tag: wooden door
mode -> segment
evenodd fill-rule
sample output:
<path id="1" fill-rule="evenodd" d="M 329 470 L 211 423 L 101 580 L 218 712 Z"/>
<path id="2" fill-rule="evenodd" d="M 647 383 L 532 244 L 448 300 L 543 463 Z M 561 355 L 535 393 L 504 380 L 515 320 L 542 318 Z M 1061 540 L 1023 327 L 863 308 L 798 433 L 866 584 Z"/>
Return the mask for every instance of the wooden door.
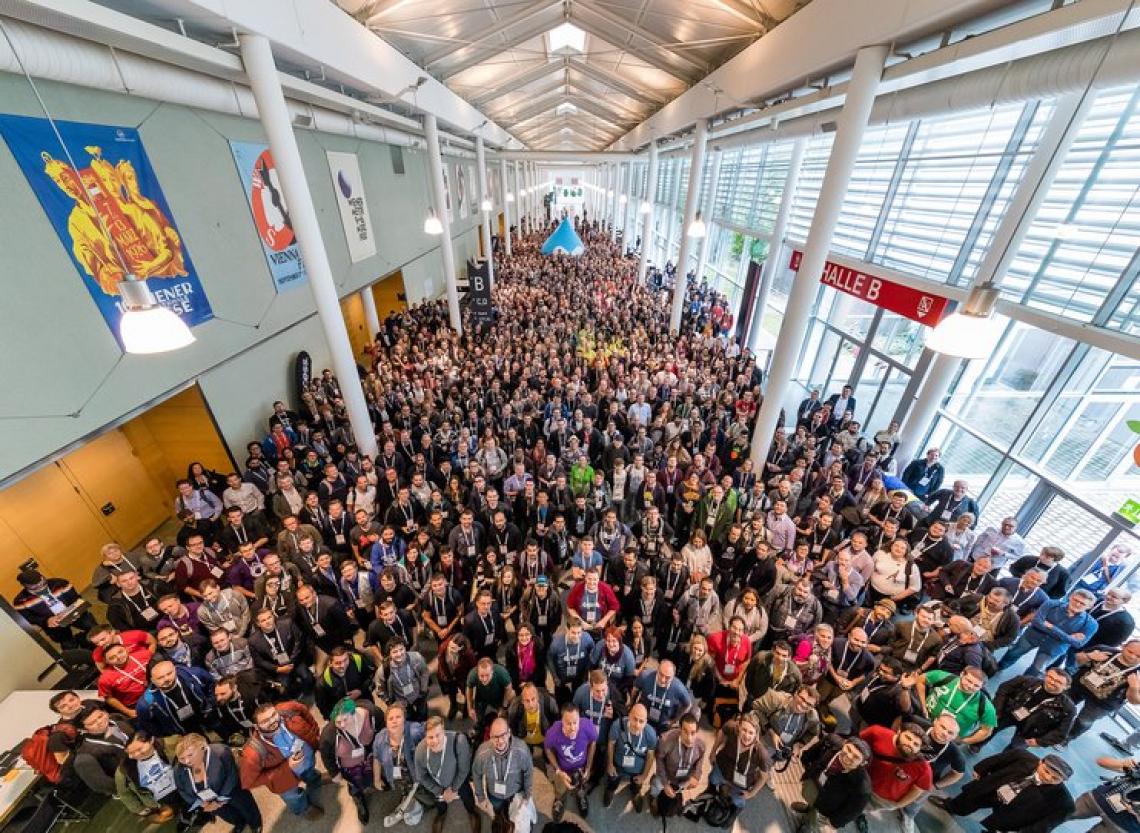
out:
<path id="1" fill-rule="evenodd" d="M 113 538 L 125 547 L 132 547 L 171 517 L 173 510 L 173 486 L 168 487 L 172 497 L 169 501 L 163 499 L 162 487 L 152 477 L 121 430 L 115 429 L 98 437 L 65 457 L 57 464 L 71 480 L 90 508 L 111 532 Z M 110 514 L 103 514 L 103 506 L 114 506 Z"/>
<path id="2" fill-rule="evenodd" d="M 397 271 L 386 276 L 371 286 L 376 304 L 379 318 L 382 323 L 387 316 L 394 312 L 403 312 L 407 307 L 402 271 Z"/>

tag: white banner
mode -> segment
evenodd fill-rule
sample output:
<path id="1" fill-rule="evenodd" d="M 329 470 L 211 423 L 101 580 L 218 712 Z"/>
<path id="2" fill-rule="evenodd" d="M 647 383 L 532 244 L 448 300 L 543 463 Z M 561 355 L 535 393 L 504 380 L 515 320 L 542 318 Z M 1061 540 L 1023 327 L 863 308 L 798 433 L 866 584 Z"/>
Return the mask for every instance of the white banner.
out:
<path id="1" fill-rule="evenodd" d="M 328 151 L 327 156 L 351 260 L 356 263 L 376 254 L 376 245 L 357 157 L 354 153 Z"/>

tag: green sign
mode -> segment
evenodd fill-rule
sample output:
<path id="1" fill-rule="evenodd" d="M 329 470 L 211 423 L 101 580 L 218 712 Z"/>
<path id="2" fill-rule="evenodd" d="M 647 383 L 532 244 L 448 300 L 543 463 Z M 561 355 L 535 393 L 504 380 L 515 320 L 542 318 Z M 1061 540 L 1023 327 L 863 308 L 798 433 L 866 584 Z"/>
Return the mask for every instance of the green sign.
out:
<path id="1" fill-rule="evenodd" d="M 1121 506 L 1118 510 L 1118 514 L 1135 524 L 1140 524 L 1140 501 L 1128 499 Z"/>

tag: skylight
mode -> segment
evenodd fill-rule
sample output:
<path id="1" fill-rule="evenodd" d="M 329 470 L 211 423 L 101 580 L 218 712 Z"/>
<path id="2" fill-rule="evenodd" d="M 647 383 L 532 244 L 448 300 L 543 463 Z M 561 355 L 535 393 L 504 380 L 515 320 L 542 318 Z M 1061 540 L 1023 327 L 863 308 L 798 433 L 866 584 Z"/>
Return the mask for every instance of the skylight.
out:
<path id="1" fill-rule="evenodd" d="M 572 102 L 563 102 L 556 107 L 556 115 L 560 116 L 576 114 L 578 112 L 578 108 Z"/>
<path id="2" fill-rule="evenodd" d="M 584 54 L 586 33 L 571 23 L 564 22 L 547 33 L 549 53 L 553 55 L 563 55 L 573 53 Z"/>

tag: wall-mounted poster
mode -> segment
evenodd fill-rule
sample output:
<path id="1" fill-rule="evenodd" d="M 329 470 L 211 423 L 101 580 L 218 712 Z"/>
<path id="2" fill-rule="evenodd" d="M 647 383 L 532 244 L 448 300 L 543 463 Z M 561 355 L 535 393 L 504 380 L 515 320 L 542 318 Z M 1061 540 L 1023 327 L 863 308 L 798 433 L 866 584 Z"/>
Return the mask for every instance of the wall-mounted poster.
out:
<path id="1" fill-rule="evenodd" d="M 47 119 L 0 115 L 0 131 L 117 341 L 122 311 L 119 305 L 119 284 L 129 275 L 145 282 L 157 301 L 192 327 L 213 318 L 212 310 L 136 129 L 57 120 L 54 127 Z"/>
<path id="2" fill-rule="evenodd" d="M 465 218 L 467 214 L 468 185 L 465 167 L 461 164 L 456 163 L 454 167 L 455 174 L 456 194 L 456 214 L 461 219 Z"/>
<path id="3" fill-rule="evenodd" d="M 357 156 L 352 153 L 328 151 L 327 156 L 343 227 L 352 263 L 356 263 L 376 254 L 376 246 Z"/>
<path id="4" fill-rule="evenodd" d="M 284 195 L 278 177 L 272 155 L 266 144 L 231 141 L 230 146 L 250 207 L 252 216 L 275 287 L 278 291 L 304 283 L 306 276 Z"/>
<path id="5" fill-rule="evenodd" d="M 485 195 L 479 193 L 479 189 L 477 171 L 473 166 L 468 166 L 468 181 L 470 184 L 470 189 L 469 210 L 472 217 L 478 216 L 480 203 Z"/>
<path id="6" fill-rule="evenodd" d="M 444 183 L 444 197 L 446 214 L 449 221 L 453 218 L 453 203 L 451 191 L 451 183 L 450 168 L 447 164 L 443 164 L 442 168 Z"/>

